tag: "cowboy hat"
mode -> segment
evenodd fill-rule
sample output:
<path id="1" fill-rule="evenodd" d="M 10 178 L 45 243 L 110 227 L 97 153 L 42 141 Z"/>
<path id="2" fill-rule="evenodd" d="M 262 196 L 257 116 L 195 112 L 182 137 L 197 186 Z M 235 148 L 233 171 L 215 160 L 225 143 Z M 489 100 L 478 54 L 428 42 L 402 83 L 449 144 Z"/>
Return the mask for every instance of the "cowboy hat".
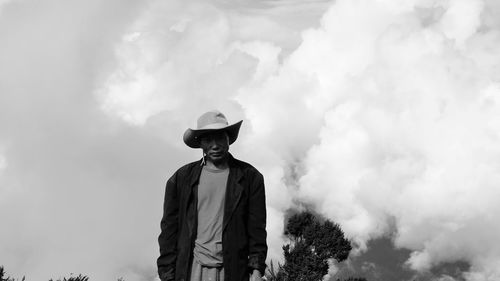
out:
<path id="1" fill-rule="evenodd" d="M 205 113 L 198 118 L 197 123 L 197 129 L 192 129 L 188 128 L 185 132 L 183 138 L 185 144 L 192 148 L 200 148 L 200 136 L 208 132 L 219 131 L 225 131 L 229 138 L 229 145 L 235 142 L 238 136 L 239 131 L 243 120 L 231 125 L 230 126 L 224 114 L 217 110 L 213 110 Z"/>

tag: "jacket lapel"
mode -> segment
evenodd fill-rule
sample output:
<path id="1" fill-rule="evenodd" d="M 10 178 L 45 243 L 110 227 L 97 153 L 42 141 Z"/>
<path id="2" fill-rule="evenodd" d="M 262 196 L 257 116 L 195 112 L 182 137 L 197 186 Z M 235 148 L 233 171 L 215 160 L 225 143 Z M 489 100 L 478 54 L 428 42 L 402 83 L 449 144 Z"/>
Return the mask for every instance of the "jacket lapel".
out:
<path id="1" fill-rule="evenodd" d="M 235 165 L 233 158 L 230 155 L 230 170 L 228 178 L 226 190 L 224 211 L 223 224 L 223 233 L 226 228 L 232 215 L 234 212 L 241 198 L 244 188 L 240 182 L 243 177 L 243 173 L 239 167 Z"/>
<path id="2" fill-rule="evenodd" d="M 189 177 L 189 183 L 186 197 L 187 201 L 185 205 L 185 213 L 188 218 L 187 221 L 188 225 L 189 233 L 194 234 L 194 228 L 197 223 L 197 189 L 202 169 L 201 160 L 200 164 L 196 164 L 191 171 Z"/>

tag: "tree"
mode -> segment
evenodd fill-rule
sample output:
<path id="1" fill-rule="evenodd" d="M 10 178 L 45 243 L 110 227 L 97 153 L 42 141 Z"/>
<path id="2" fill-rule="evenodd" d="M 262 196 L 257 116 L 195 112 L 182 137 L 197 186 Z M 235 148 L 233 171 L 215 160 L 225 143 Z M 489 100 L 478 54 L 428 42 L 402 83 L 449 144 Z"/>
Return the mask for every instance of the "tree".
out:
<path id="1" fill-rule="evenodd" d="M 344 234 L 339 225 L 327 220 L 322 221 L 310 212 L 302 212 L 289 218 L 285 231 L 285 235 L 287 235 L 291 242 L 283 247 L 285 263 L 280 266 L 275 278 L 276 281 L 321 281 L 328 272 L 328 259 L 334 259 L 341 262 L 348 258 L 349 253 L 352 248 L 350 243 L 344 236 Z"/>

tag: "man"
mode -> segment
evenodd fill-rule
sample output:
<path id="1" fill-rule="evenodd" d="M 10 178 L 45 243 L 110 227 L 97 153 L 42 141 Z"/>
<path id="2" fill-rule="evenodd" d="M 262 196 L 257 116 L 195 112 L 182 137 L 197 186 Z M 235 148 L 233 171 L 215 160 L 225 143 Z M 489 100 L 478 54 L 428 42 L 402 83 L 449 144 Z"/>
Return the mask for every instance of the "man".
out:
<path id="1" fill-rule="evenodd" d="M 209 111 L 198 118 L 197 129 L 188 129 L 183 136 L 185 144 L 192 148 L 202 148 L 203 158 L 182 167 L 167 181 L 165 195 L 163 217 L 161 221 L 161 233 L 159 237 L 160 255 L 157 261 L 159 277 L 163 281 L 173 280 L 178 281 L 261 281 L 264 273 L 267 252 L 266 235 L 266 212 L 264 182 L 262 174 L 249 164 L 236 159 L 229 153 L 229 146 L 237 139 L 242 120 L 230 126 L 225 116 L 220 111 Z"/>

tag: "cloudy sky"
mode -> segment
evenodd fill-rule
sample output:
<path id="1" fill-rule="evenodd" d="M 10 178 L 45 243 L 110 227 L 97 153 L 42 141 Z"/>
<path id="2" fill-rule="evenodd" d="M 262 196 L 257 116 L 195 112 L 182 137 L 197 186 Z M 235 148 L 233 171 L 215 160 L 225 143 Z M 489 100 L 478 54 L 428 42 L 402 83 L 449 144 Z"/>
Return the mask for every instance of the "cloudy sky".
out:
<path id="1" fill-rule="evenodd" d="M 258 0 L 189 0 L 106 0 L 67 1 L 59 0 L 0 0 L 0 262 L 12 277 L 26 276 L 28 281 L 62 277 L 84 272 L 94 281 L 124 279 L 154 281 L 159 228 L 165 180 L 182 164 L 198 159 L 202 154 L 183 145 L 181 137 L 201 113 L 216 108 L 225 113 L 231 123 L 244 120 L 239 140 L 230 148 L 234 155 L 255 165 L 265 175 L 268 209 L 269 259 L 281 260 L 283 217 L 290 208 L 299 209 L 306 205 L 339 224 L 356 247 L 348 266 L 373 279 L 398 280 L 393 273 L 399 271 L 428 280 L 452 281 L 456 280 L 479 281 L 500 280 L 500 121 L 500 3 L 496 0 Z M 332 275 L 343 270 L 332 264 Z M 454 269 L 434 271 L 452 264 Z"/>

